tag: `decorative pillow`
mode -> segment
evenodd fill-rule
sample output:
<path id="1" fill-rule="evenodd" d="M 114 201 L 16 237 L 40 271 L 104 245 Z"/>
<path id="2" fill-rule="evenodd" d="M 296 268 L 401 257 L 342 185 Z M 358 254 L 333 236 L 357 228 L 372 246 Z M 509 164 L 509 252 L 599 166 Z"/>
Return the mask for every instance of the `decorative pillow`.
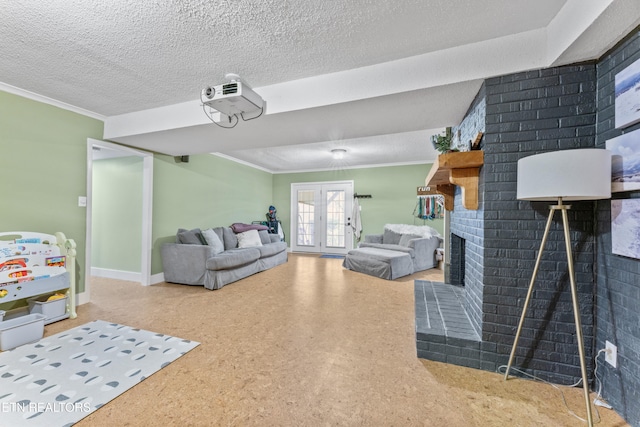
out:
<path id="1" fill-rule="evenodd" d="M 244 248 L 262 246 L 262 242 L 261 241 L 260 236 L 257 230 L 250 230 L 237 234 L 238 242 L 238 248 Z"/>
<path id="2" fill-rule="evenodd" d="M 238 247 L 238 241 L 237 236 L 230 227 L 223 227 L 223 241 L 225 249 L 226 250 L 228 250 L 233 249 Z"/>
<path id="3" fill-rule="evenodd" d="M 210 228 L 201 232 L 206 241 L 208 245 L 212 247 L 215 254 L 223 253 L 224 249 L 224 245 L 214 230 Z"/>
<path id="4" fill-rule="evenodd" d="M 259 235 L 262 243 L 263 245 L 271 243 L 271 240 L 269 234 L 267 230 L 258 230 Z"/>
<path id="5" fill-rule="evenodd" d="M 184 244 L 193 244 L 200 245 L 207 244 L 206 241 L 203 237 L 199 228 L 197 228 L 192 230 L 188 230 L 180 229 L 177 234 L 178 242 Z"/>
<path id="6" fill-rule="evenodd" d="M 408 247 L 409 245 L 410 240 L 421 238 L 421 236 L 412 234 L 403 234 L 400 239 L 399 243 L 397 243 L 401 246 Z"/>

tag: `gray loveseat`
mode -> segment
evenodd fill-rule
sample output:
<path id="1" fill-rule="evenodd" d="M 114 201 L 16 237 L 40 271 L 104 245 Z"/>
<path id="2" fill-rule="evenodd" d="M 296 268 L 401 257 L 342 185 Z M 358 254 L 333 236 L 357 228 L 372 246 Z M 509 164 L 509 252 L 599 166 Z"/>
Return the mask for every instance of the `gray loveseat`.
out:
<path id="1" fill-rule="evenodd" d="M 365 235 L 364 242 L 360 243 L 359 248 L 350 251 L 345 258 L 343 266 L 348 269 L 390 280 L 432 268 L 437 267 L 438 262 L 435 250 L 441 246 L 442 238 L 436 230 L 427 226 L 416 226 L 400 224 L 386 224 L 383 234 Z"/>
<path id="2" fill-rule="evenodd" d="M 257 273 L 287 262 L 287 243 L 281 241 L 278 235 L 270 234 L 265 230 L 254 230 L 236 234 L 230 227 L 217 227 L 202 231 L 198 229 L 190 230 L 179 230 L 176 237 L 176 243 L 165 243 L 161 248 L 161 255 L 164 271 L 164 278 L 166 282 L 190 285 L 201 285 L 210 290 L 219 289 L 228 284 Z"/>

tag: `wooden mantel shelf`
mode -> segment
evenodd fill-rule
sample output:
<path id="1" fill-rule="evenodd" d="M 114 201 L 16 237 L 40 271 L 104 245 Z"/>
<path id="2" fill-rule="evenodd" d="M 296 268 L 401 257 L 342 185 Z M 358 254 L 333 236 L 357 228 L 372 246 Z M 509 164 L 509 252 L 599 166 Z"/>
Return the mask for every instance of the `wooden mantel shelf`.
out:
<path id="1" fill-rule="evenodd" d="M 484 152 L 479 150 L 475 151 L 446 153 L 438 156 L 431 169 L 425 181 L 425 185 L 435 189 L 439 193 L 444 195 L 445 201 L 445 209 L 452 211 L 454 207 L 454 201 L 455 185 L 461 186 L 462 192 L 462 203 L 465 208 L 471 210 L 478 210 L 478 192 L 479 170 L 484 162 Z"/>

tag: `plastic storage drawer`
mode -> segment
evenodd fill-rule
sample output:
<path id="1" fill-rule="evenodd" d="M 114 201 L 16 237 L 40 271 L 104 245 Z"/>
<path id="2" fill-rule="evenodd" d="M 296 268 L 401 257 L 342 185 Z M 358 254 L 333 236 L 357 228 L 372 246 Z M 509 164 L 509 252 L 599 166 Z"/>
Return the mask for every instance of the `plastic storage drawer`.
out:
<path id="1" fill-rule="evenodd" d="M 41 314 L 30 314 L 0 322 L 0 350 L 3 351 L 9 350 L 22 345 L 38 341 L 43 337 L 45 316 Z"/>
<path id="2" fill-rule="evenodd" d="M 57 320 L 66 313 L 66 308 L 68 297 L 66 296 L 62 298 L 51 301 L 46 301 L 52 294 L 47 295 L 43 295 L 27 299 L 30 314 L 43 314 L 46 318 L 46 323 L 51 323 L 51 321 Z"/>

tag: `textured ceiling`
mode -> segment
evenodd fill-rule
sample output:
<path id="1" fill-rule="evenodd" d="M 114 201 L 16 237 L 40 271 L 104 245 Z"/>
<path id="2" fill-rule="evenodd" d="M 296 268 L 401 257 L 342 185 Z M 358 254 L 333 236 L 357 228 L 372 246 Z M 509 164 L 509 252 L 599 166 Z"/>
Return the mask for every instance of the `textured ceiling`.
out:
<path id="1" fill-rule="evenodd" d="M 323 162 L 301 161 L 336 145 L 353 146 L 360 157 L 351 164 L 375 164 L 432 160 L 433 152 L 400 148 L 406 141 L 407 147 L 415 146 L 415 132 L 453 125 L 463 116 L 482 78 L 545 64 L 546 48 L 561 46 L 561 51 L 547 61 L 549 65 L 564 55 L 572 61 L 590 59 L 604 51 L 640 19 L 638 0 L 405 0 L 396 3 L 383 0 L 318 1 L 248 0 L 137 1 L 51 0 L 47 2 L 6 0 L 1 3 L 0 50 L 0 82 L 10 86 L 95 113 L 110 122 L 111 118 L 196 100 L 204 85 L 223 83 L 225 73 L 236 73 L 257 90 L 272 88 L 265 115 L 254 124 L 242 123 L 234 130 L 219 130 L 197 118 L 178 129 L 153 128 L 153 112 L 145 114 L 145 131 L 114 135 L 111 140 L 172 155 L 218 152 L 276 171 L 323 168 Z M 349 94 L 349 84 L 332 95 L 333 99 L 277 112 L 268 109 L 283 104 L 291 93 L 272 95 L 277 88 L 295 80 L 302 82 L 297 94 L 301 98 L 320 76 L 347 74 L 357 82 L 357 70 L 385 70 L 385 64 L 403 64 L 386 73 L 381 71 L 370 82 L 371 95 Z M 564 11 L 573 16 L 577 35 L 560 34 L 561 40 L 548 40 L 545 32 Z M 484 64 L 472 55 L 485 49 L 517 45 L 523 39 L 537 42 L 523 43 L 521 55 L 505 48 L 504 57 Z M 407 99 L 447 87 L 453 94 L 445 106 L 442 97 L 423 97 L 420 103 L 404 105 Z M 410 66 L 412 58 L 432 58 L 438 66 L 421 70 Z M 592 10 L 594 17 L 585 12 L 581 18 L 573 10 Z M 548 44 L 542 53 L 535 45 Z M 437 81 L 426 85 L 419 78 Z M 376 121 L 367 130 L 366 120 Z"/>
<path id="2" fill-rule="evenodd" d="M 162 106 L 194 99 L 205 84 L 218 82 L 229 72 L 237 73 L 256 87 L 375 64 L 476 41 L 489 39 L 546 25 L 565 2 L 556 0 L 519 1 L 509 0 L 428 0 L 405 0 L 397 2 L 364 0 L 334 1 L 307 1 L 257 0 L 223 1 L 200 0 L 180 1 L 113 1 L 91 0 L 16 1 L 6 0 L 2 2 L 2 25 L 0 31 L 3 59 L 0 63 L 0 81 L 107 116 Z M 485 25 L 495 21 L 496 13 L 502 17 L 498 25 Z M 526 20 L 512 18 L 526 16 Z"/>

